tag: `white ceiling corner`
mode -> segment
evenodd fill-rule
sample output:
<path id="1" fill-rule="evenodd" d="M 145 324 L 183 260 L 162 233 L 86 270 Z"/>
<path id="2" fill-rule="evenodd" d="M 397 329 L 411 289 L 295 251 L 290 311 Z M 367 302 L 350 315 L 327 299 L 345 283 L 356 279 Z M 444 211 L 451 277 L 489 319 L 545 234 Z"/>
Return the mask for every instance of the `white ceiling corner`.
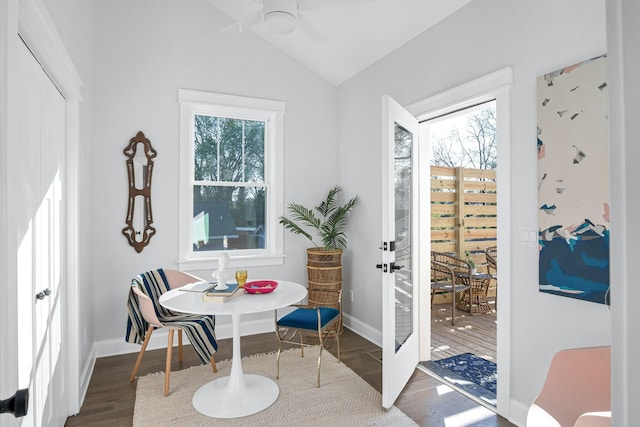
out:
<path id="1" fill-rule="evenodd" d="M 263 23 L 259 23 L 251 28 L 253 32 L 313 70 L 335 85 L 340 84 L 415 37 L 465 5 L 472 0 L 342 0 L 317 9 L 302 11 L 304 17 L 322 36 L 322 40 L 312 40 L 307 33 L 298 28 L 289 34 L 277 35 L 269 32 Z M 229 24 L 250 17 L 262 8 L 258 0 L 205 0 L 231 18 Z M 320 3 L 326 0 L 316 0 Z"/>

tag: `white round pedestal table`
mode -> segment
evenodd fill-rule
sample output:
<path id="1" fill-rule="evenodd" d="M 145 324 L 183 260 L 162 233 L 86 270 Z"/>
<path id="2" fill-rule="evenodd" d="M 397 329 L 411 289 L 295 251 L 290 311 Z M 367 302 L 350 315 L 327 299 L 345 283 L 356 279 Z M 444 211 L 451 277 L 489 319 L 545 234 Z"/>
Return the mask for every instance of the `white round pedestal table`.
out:
<path id="1" fill-rule="evenodd" d="M 208 315 L 228 315 L 232 316 L 233 345 L 232 368 L 229 376 L 215 379 L 199 388 L 194 395 L 192 401 L 195 409 L 205 415 L 218 418 L 237 418 L 257 413 L 272 405 L 278 398 L 279 388 L 275 381 L 262 375 L 244 374 L 242 366 L 240 326 L 241 315 L 276 310 L 302 301 L 307 295 L 306 287 L 294 282 L 277 280 L 279 286 L 273 292 L 266 294 L 252 294 L 242 293 L 223 303 L 204 302 L 202 293 L 180 291 L 178 287 L 160 296 L 160 303 L 168 309 L 179 312 Z"/>

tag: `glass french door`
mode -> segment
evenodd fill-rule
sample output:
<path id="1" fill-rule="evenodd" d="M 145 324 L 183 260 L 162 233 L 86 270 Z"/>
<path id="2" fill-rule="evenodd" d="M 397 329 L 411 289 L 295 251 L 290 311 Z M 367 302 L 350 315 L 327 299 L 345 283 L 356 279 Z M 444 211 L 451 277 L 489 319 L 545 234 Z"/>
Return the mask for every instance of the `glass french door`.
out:
<path id="1" fill-rule="evenodd" d="M 417 174 L 414 168 L 418 143 L 418 120 L 388 96 L 384 96 L 382 102 L 383 111 L 382 196 L 382 249 L 383 353 L 382 406 L 386 408 L 391 407 L 408 381 L 419 361 L 418 294 L 419 275 L 416 248 L 414 242 L 418 242 L 417 211 Z"/>

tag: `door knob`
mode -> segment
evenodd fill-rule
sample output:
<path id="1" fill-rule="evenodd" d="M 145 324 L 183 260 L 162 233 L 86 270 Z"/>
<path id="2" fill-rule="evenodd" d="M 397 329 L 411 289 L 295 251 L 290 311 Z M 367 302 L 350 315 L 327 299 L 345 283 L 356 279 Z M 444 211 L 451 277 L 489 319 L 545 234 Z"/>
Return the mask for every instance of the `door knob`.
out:
<path id="1" fill-rule="evenodd" d="M 13 413 L 15 417 L 22 417 L 26 415 L 28 410 L 28 404 L 29 394 L 28 389 L 22 389 L 17 391 L 13 396 L 8 399 L 4 400 L 0 400 L 0 413 Z"/>

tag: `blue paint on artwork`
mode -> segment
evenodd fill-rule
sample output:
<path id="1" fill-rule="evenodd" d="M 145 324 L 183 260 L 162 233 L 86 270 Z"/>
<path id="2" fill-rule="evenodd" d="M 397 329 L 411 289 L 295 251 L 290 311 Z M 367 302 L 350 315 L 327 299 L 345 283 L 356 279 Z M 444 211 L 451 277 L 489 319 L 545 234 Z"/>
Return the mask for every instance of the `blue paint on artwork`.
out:
<path id="1" fill-rule="evenodd" d="M 540 211 L 541 210 L 548 214 L 553 214 L 556 209 L 557 208 L 555 204 L 550 206 L 545 203 L 545 204 L 540 207 Z"/>
<path id="2" fill-rule="evenodd" d="M 602 284 L 589 278 L 578 276 L 568 274 L 560 265 L 557 259 L 553 259 L 551 261 L 550 270 L 547 271 L 545 277 L 547 284 L 556 283 L 558 288 L 564 291 L 580 291 L 579 293 L 585 293 L 601 290 L 603 290 Z M 604 289 L 606 292 L 606 287 Z"/>
<path id="3" fill-rule="evenodd" d="M 583 253 L 582 254 L 583 261 L 586 266 L 592 266 L 602 268 L 607 268 L 609 263 L 609 259 L 598 259 L 589 257 L 587 254 Z"/>
<path id="4" fill-rule="evenodd" d="M 593 225 L 590 221 L 586 221 L 586 227 L 580 226 L 570 233 L 570 238 L 556 226 L 540 233 L 540 256 L 539 267 L 540 291 L 599 303 L 605 303 L 606 294 L 610 284 L 609 243 L 609 230 L 593 231 Z"/>

